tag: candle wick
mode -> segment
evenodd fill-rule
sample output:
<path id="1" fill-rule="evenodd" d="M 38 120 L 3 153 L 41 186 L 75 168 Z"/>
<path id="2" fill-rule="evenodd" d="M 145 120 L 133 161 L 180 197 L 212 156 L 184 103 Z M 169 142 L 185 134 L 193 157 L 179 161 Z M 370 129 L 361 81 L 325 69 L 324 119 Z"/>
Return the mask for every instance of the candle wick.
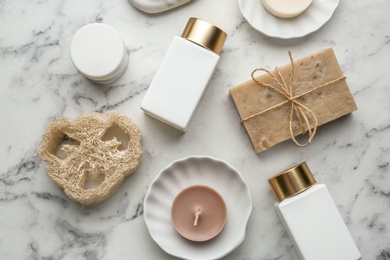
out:
<path id="1" fill-rule="evenodd" d="M 198 208 L 195 213 L 194 227 L 195 226 L 197 226 L 198 222 L 201 212 L 199 208 Z"/>

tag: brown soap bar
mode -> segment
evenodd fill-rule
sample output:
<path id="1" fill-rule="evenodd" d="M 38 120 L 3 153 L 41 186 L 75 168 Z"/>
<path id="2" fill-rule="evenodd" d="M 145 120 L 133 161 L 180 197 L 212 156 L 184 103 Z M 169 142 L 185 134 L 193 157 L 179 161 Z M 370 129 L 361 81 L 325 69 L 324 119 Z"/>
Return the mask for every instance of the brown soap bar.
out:
<path id="1" fill-rule="evenodd" d="M 230 94 L 232 98 L 249 136 L 255 151 L 260 152 L 265 150 L 281 142 L 291 138 L 289 126 L 291 106 L 290 102 L 249 119 L 247 118 L 287 100 L 286 97 L 274 90 L 268 87 L 261 86 L 252 80 L 248 81 L 230 89 Z M 347 85 L 345 77 L 333 83 L 317 89 L 296 99 L 313 112 L 317 118 L 319 126 L 355 111 L 357 107 Z M 342 72 L 340 68 L 332 48 L 327 48 L 302 59 L 294 61 L 294 74 L 292 83 L 293 95 L 296 96 L 333 81 L 343 76 Z M 265 73 L 262 75 L 259 71 L 260 76 L 256 77 L 257 81 L 274 86 L 276 88 L 281 89 L 272 78 L 271 76 Z M 279 68 L 286 82 L 290 82 L 291 63 Z M 304 132 L 296 117 L 292 122 L 292 129 L 295 136 Z M 310 127 L 313 128 L 313 120 L 310 120 Z M 272 75 L 276 75 L 275 71 L 271 71 Z"/>

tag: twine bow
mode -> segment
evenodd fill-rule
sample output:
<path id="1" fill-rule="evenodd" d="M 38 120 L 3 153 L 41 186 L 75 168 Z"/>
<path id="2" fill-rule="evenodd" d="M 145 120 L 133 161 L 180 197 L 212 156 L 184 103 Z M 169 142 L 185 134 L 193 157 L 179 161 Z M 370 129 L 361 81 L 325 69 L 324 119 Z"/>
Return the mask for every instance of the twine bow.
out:
<path id="1" fill-rule="evenodd" d="M 256 68 L 251 74 L 252 80 L 260 86 L 270 88 L 276 91 L 284 96 L 286 100 L 282 102 L 250 116 L 245 118 L 240 122 L 244 122 L 252 118 L 256 117 L 276 108 L 280 107 L 288 103 L 291 103 L 289 126 L 290 134 L 292 139 L 298 146 L 303 147 L 308 146 L 312 141 L 316 133 L 318 125 L 318 120 L 315 114 L 307 107 L 297 100 L 299 98 L 316 90 L 321 88 L 332 84 L 345 78 L 345 76 L 342 76 L 336 79 L 326 83 L 318 86 L 298 95 L 293 95 L 293 88 L 292 83 L 294 75 L 294 64 L 292 56 L 291 51 L 288 51 L 289 59 L 290 57 L 291 68 L 289 84 L 287 86 L 285 79 L 277 66 L 275 70 L 280 79 L 280 80 L 268 70 L 264 68 Z M 302 129 L 302 133 L 305 134 L 307 127 L 309 137 L 306 143 L 301 143 L 296 140 L 293 129 L 294 114 L 296 118 L 297 118 Z M 257 81 L 253 74 L 259 71 L 263 71 L 270 75 L 277 85 L 281 87 L 281 90 L 269 84 Z M 310 125 L 310 117 L 314 119 L 314 125 L 312 129 Z M 306 115 L 309 114 L 310 116 Z"/>

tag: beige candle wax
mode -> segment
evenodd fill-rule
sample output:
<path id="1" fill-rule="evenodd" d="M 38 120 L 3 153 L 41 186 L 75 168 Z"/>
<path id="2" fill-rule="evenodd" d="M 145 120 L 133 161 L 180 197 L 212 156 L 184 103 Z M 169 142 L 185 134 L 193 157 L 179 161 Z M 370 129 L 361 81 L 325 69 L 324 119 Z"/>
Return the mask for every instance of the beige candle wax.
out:
<path id="1" fill-rule="evenodd" d="M 174 200 L 171 211 L 172 221 L 174 226 L 178 233 L 189 240 L 198 242 L 210 240 L 219 234 L 225 225 L 227 214 L 225 202 L 219 193 L 208 186 L 196 185 L 194 186 L 190 186 L 179 193 Z"/>

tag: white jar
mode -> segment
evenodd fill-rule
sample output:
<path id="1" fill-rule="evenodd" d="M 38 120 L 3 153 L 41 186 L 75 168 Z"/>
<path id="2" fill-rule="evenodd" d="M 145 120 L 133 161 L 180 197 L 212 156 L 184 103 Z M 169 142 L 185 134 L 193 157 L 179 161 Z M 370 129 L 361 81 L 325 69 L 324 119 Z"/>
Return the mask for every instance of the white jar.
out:
<path id="1" fill-rule="evenodd" d="M 275 210 L 281 221 L 287 233 L 294 245 L 300 259 L 309 260 L 359 260 L 361 256 L 342 218 L 325 185 L 321 184 L 317 184 L 306 163 L 302 163 L 287 170 L 269 179 L 268 181 L 277 201 L 274 206 Z"/>
<path id="2" fill-rule="evenodd" d="M 217 27 L 202 20 L 195 18 L 190 18 L 181 37 L 175 36 L 161 64 L 150 85 L 141 105 L 141 109 L 151 116 L 156 118 L 184 132 L 186 131 L 194 115 L 205 92 L 209 81 L 219 60 L 219 54 L 226 39 L 226 33 Z"/>
<path id="3" fill-rule="evenodd" d="M 111 27 L 107 25 L 98 23 L 92 23 L 80 28 L 73 37 L 70 50 L 72 60 L 79 72 L 92 81 L 101 84 L 108 84 L 120 78 L 125 71 L 128 65 L 128 56 L 126 47 L 120 35 Z"/>

